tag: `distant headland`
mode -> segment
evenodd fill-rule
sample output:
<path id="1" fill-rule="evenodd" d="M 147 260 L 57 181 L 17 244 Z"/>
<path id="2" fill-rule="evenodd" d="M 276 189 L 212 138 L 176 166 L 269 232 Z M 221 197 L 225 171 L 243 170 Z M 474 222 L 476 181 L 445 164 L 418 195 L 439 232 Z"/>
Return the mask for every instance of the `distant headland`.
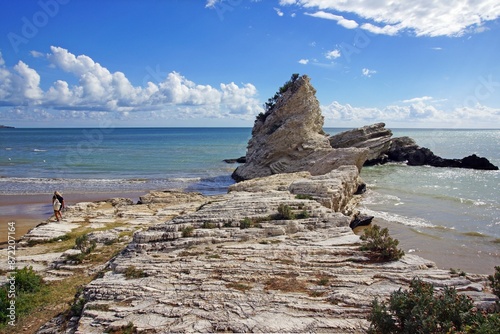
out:
<path id="1" fill-rule="evenodd" d="M 1 125 L 0 125 L 0 128 L 15 128 L 11 126 Z"/>

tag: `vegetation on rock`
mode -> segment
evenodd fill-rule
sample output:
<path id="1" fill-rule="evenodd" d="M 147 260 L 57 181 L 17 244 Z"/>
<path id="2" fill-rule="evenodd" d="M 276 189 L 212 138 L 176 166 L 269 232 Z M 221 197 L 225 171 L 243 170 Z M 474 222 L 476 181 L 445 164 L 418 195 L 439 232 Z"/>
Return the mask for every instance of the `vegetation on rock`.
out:
<path id="1" fill-rule="evenodd" d="M 459 295 L 455 289 L 446 287 L 441 293 L 434 293 L 434 288 L 432 284 L 414 278 L 408 291 L 399 290 L 391 293 L 388 303 L 381 303 L 375 298 L 372 302 L 372 311 L 368 318 L 371 323 L 368 333 L 487 333 L 496 333 L 500 325 L 500 313 L 488 314 L 477 311 L 474 307 L 472 300 L 463 295 Z"/>
<path id="2" fill-rule="evenodd" d="M 371 228 L 364 229 L 364 234 L 359 238 L 364 242 L 361 247 L 361 251 L 368 251 L 372 253 L 373 257 L 378 260 L 387 261 L 395 261 L 399 259 L 404 256 L 404 251 L 398 248 L 399 241 L 389 236 L 388 229 L 386 228 L 381 229 L 378 225 L 374 224 Z"/>
<path id="3" fill-rule="evenodd" d="M 291 79 L 288 81 L 281 87 L 279 89 L 272 98 L 269 98 L 267 102 L 264 105 L 264 109 L 267 111 L 264 113 L 261 112 L 257 117 L 257 120 L 264 122 L 265 120 L 272 110 L 281 96 L 292 86 L 299 77 L 299 74 L 295 73 L 296 74 L 292 74 Z"/>

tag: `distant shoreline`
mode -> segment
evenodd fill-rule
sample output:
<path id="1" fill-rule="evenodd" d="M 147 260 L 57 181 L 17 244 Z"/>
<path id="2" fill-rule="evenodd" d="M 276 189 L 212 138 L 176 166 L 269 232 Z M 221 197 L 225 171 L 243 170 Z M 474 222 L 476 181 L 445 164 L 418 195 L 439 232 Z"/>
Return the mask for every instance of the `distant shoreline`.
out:
<path id="1" fill-rule="evenodd" d="M 16 127 L 11 126 L 1 125 L 0 124 L 0 128 L 8 128 L 12 129 Z"/>

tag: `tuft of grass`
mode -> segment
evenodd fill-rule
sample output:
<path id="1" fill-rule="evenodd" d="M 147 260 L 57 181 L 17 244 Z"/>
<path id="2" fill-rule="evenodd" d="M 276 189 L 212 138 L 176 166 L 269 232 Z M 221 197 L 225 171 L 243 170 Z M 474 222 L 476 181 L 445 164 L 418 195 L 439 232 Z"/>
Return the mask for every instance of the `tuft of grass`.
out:
<path id="1" fill-rule="evenodd" d="M 186 226 L 181 230 L 182 234 L 182 237 L 186 238 L 187 237 L 192 237 L 194 233 L 194 227 L 192 226 Z"/>
<path id="2" fill-rule="evenodd" d="M 203 222 L 202 226 L 201 227 L 201 228 L 206 229 L 212 229 L 216 228 L 216 225 L 214 223 L 208 222 Z"/>
<path id="3" fill-rule="evenodd" d="M 296 218 L 290 206 L 284 204 L 280 204 L 278 208 L 278 216 L 275 218 L 282 220 L 292 220 Z"/>
<path id="4" fill-rule="evenodd" d="M 313 196 L 312 195 L 304 194 L 298 194 L 294 197 L 297 199 L 310 200 L 314 200 Z"/>
<path id="5" fill-rule="evenodd" d="M 134 279 L 143 278 L 148 276 L 142 269 L 138 269 L 134 266 L 128 266 L 125 270 L 124 275 L 126 279 Z"/>
<path id="6" fill-rule="evenodd" d="M 456 275 L 464 277 L 467 275 L 466 272 L 460 269 L 458 269 L 450 268 L 449 274 L 450 273 L 452 275 Z"/>

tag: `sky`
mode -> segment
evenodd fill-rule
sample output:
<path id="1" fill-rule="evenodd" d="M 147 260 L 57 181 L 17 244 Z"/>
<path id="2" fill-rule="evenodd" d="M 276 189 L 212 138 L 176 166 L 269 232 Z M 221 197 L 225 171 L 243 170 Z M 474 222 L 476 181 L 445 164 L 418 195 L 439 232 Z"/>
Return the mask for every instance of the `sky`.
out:
<path id="1" fill-rule="evenodd" d="M 496 0 L 459 0 L 455 1 L 411 0 L 163 0 L 0 0 L 0 124 L 18 127 L 97 127 L 111 124 L 116 127 L 140 126 L 169 127 L 252 127 L 257 114 L 263 111 L 263 105 L 294 73 L 307 74 L 311 79 L 325 119 L 325 127 L 357 127 L 380 122 L 394 128 L 500 128 L 500 2 Z"/>

